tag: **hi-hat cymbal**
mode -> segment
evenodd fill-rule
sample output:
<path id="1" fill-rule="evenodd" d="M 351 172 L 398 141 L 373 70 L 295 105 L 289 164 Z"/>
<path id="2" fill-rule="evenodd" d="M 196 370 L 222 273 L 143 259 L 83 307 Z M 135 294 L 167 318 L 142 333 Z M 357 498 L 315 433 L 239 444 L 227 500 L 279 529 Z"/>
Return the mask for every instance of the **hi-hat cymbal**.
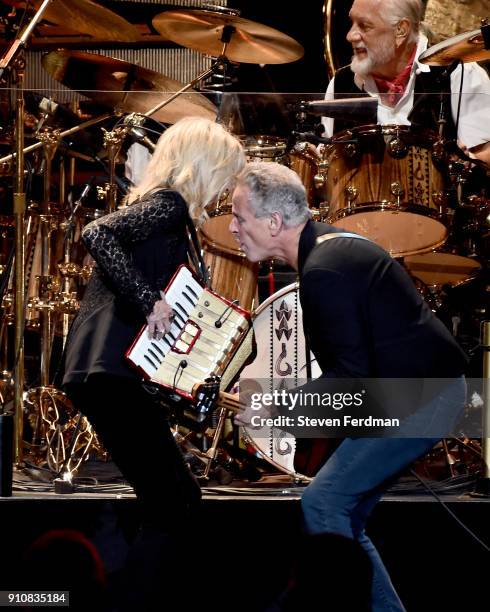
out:
<path id="1" fill-rule="evenodd" d="M 217 13 L 209 10 L 177 10 L 164 12 L 153 18 L 152 23 L 156 30 L 163 36 L 172 41 L 181 45 L 215 57 L 220 56 L 223 49 L 222 34 L 225 26 L 231 26 L 235 30 L 227 47 L 225 54 L 227 58 L 235 62 L 265 64 L 279 64 L 291 62 L 300 59 L 304 53 L 303 47 L 292 38 L 270 27 L 233 15 Z"/>
<path id="2" fill-rule="evenodd" d="M 104 7 L 89 0 L 53 0 L 48 6 L 43 15 L 43 20 L 59 26 L 63 26 L 80 34 L 87 34 L 99 40 L 121 42 L 135 42 L 141 39 L 137 29 L 123 18 Z M 16 0 L 1 0 L 6 4 L 18 7 L 26 7 L 27 3 Z M 29 4 L 37 10 L 42 5 L 42 0 L 35 0 Z"/>
<path id="3" fill-rule="evenodd" d="M 422 63 L 435 66 L 447 66 L 458 60 L 465 62 L 481 61 L 490 59 L 490 50 L 485 48 L 484 40 L 481 29 L 477 29 L 472 31 L 463 33 L 448 39 L 430 47 L 420 55 L 418 59 Z"/>
<path id="4" fill-rule="evenodd" d="M 42 59 L 42 65 L 53 78 L 64 85 L 104 105 L 127 112 L 145 113 L 181 89 L 183 84 L 151 70 L 115 58 L 83 52 L 63 50 L 58 50 L 46 54 Z M 196 92 L 187 92 L 180 95 L 172 102 L 152 115 L 154 119 L 167 123 L 173 123 L 186 116 L 197 116 L 214 119 L 216 115 L 216 108 L 206 97 Z"/>

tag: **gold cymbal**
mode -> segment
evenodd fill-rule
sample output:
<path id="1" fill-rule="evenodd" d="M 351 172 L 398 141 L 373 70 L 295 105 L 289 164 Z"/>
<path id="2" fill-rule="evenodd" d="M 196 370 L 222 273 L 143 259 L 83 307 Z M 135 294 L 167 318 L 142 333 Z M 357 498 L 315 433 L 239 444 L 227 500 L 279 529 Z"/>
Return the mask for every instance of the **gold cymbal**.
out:
<path id="1" fill-rule="evenodd" d="M 43 14 L 43 20 L 59 26 L 63 26 L 80 34 L 85 34 L 104 41 L 127 42 L 135 42 L 141 39 L 137 29 L 123 18 L 104 7 L 89 0 L 53 0 Z M 20 8 L 25 8 L 27 3 L 16 0 L 1 0 L 6 4 Z M 35 0 L 28 4 L 37 10 L 42 5 L 42 0 Z"/>
<path id="2" fill-rule="evenodd" d="M 435 66 L 447 66 L 457 60 L 464 62 L 482 61 L 490 59 L 490 50 L 485 48 L 484 41 L 481 29 L 476 29 L 469 32 L 463 33 L 448 39 L 430 47 L 420 55 L 418 59 L 422 63 Z"/>
<path id="3" fill-rule="evenodd" d="M 127 112 L 145 113 L 181 89 L 183 84 L 164 75 L 122 60 L 95 54 L 61 49 L 49 53 L 42 57 L 43 68 L 56 80 L 66 86 L 104 105 Z M 172 102 L 152 115 L 154 119 L 167 123 L 173 123 L 186 116 L 197 116 L 214 119 L 216 115 L 216 108 L 206 97 L 196 92 L 188 92 L 180 95 Z"/>
<path id="4" fill-rule="evenodd" d="M 208 10 L 177 10 L 166 11 L 154 17 L 152 21 L 154 27 L 161 35 L 170 40 L 181 45 L 215 57 L 220 56 L 223 49 L 222 34 L 225 26 L 233 27 L 234 31 L 225 52 L 226 57 L 234 62 L 265 64 L 280 64 L 295 61 L 301 58 L 304 53 L 303 47 L 294 39 L 270 27 L 233 15 L 223 14 Z"/>

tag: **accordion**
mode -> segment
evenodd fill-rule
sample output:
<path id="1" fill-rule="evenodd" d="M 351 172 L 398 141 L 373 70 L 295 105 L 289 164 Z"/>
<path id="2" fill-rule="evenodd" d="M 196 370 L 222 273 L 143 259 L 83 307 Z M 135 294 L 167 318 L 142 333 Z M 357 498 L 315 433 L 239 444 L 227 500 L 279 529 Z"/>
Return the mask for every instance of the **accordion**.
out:
<path id="1" fill-rule="evenodd" d="M 145 379 L 163 387 L 173 394 L 192 400 L 195 385 L 209 378 L 219 377 L 221 390 L 228 388 L 250 356 L 253 348 L 253 332 L 250 313 L 203 286 L 187 266 L 181 264 L 165 291 L 165 300 L 173 307 L 174 317 L 171 328 L 161 339 L 148 338 L 147 325 L 142 328 L 126 355 L 127 360 Z"/>

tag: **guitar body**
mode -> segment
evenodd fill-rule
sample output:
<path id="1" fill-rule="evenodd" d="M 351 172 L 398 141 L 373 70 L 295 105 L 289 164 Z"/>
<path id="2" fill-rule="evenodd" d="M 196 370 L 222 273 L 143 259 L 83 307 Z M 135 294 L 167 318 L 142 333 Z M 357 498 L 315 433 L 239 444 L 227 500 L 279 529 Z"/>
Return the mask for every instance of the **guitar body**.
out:
<path id="1" fill-rule="evenodd" d="M 296 440 L 296 445 L 294 457 L 294 468 L 298 473 L 311 478 L 314 477 L 342 442 L 343 438 L 303 438 Z"/>

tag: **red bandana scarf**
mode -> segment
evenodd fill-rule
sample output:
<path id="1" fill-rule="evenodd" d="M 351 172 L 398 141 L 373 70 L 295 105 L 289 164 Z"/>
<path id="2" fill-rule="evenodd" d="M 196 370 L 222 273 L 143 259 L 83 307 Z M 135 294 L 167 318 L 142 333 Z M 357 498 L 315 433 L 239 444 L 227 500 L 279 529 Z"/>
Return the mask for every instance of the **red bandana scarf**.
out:
<path id="1" fill-rule="evenodd" d="M 409 61 L 405 68 L 393 79 L 385 79 L 374 77 L 375 82 L 382 97 L 384 103 L 391 107 L 395 107 L 404 94 L 409 80 L 416 52 L 416 48 L 415 48 Z"/>

